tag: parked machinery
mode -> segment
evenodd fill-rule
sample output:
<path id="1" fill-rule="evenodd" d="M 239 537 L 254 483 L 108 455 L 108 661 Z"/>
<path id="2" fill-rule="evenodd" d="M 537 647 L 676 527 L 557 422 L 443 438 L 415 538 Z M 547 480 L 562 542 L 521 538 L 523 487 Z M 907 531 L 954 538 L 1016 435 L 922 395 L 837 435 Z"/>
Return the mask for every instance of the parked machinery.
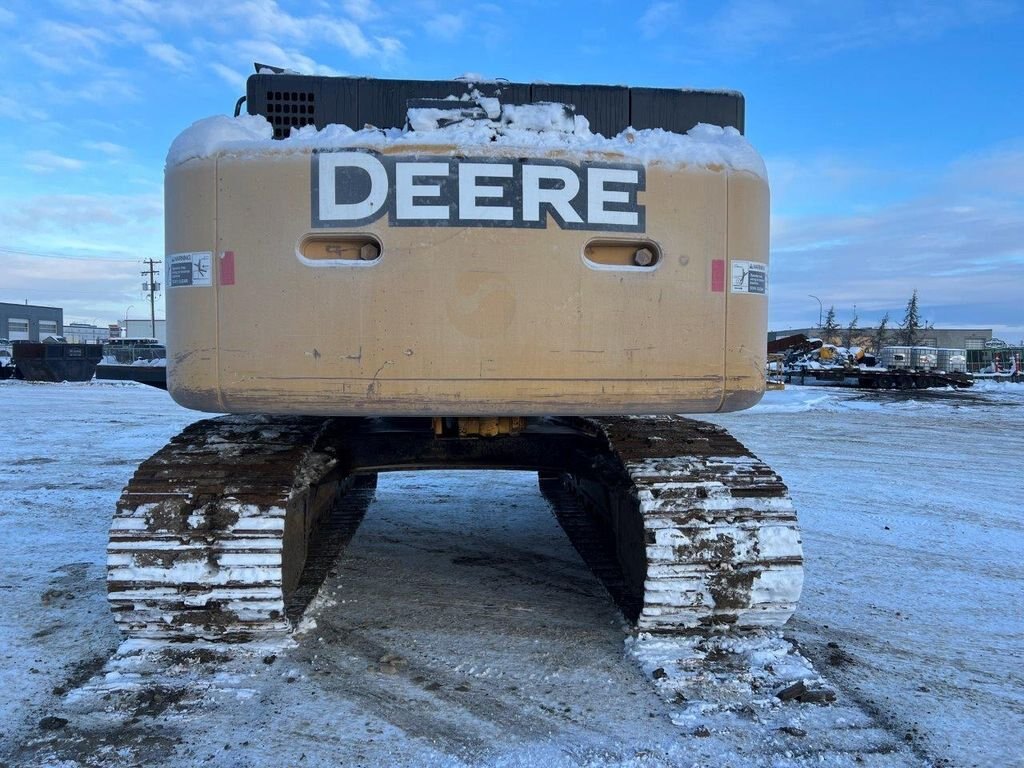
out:
<path id="1" fill-rule="evenodd" d="M 769 191 L 761 160 L 743 137 L 743 98 L 736 93 L 586 86 L 394 81 L 259 73 L 248 80 L 248 115 L 202 120 L 177 139 L 168 158 L 166 176 L 168 388 L 187 407 L 232 415 L 193 424 L 140 467 L 119 501 L 109 544 L 109 594 L 118 622 L 132 637 L 238 640 L 286 631 L 297 615 L 305 562 L 326 520 L 346 515 L 355 525 L 380 472 L 432 468 L 502 468 L 535 470 L 549 500 L 577 504 L 613 545 L 629 617 L 647 631 L 782 624 L 792 614 L 802 586 L 801 545 L 792 503 L 780 477 L 720 428 L 675 415 L 737 410 L 756 404 L 764 390 Z"/>

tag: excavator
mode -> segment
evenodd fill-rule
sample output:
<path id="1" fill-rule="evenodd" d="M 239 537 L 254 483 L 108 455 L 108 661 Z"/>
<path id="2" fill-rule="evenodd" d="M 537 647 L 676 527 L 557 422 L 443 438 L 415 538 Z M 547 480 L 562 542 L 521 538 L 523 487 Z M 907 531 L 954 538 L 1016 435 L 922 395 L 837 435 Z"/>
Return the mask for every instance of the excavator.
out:
<path id="1" fill-rule="evenodd" d="M 222 416 L 193 423 L 138 468 L 116 505 L 108 547 L 108 596 L 117 624 L 132 639 L 234 643 L 284 635 L 293 629 L 308 599 L 308 575 L 328 539 L 354 532 L 383 472 L 437 469 L 536 471 L 540 488 L 553 507 L 578 510 L 558 517 L 566 531 L 584 524 L 609 550 L 625 616 L 640 633 L 683 633 L 782 625 L 793 613 L 802 586 L 802 550 L 793 503 L 780 476 L 720 427 L 681 416 L 740 410 L 758 403 L 765 388 L 769 191 L 763 161 L 744 136 L 744 98 L 739 92 L 470 80 L 416 81 L 310 76 L 258 65 L 233 114 L 202 119 L 184 131 L 169 148 L 165 176 L 168 390 L 180 405 Z"/>

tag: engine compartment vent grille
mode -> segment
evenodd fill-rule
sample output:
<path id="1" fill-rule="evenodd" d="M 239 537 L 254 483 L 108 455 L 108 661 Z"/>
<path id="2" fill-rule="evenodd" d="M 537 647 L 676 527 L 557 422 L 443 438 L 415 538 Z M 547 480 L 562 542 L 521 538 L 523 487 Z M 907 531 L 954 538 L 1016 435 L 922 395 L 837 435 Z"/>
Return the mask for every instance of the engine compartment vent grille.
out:
<path id="1" fill-rule="evenodd" d="M 272 123 L 275 139 L 287 138 L 294 126 L 315 125 L 318 130 L 330 124 L 342 124 L 358 131 L 368 125 L 380 128 L 401 127 L 405 124 L 410 101 L 478 95 L 497 98 L 505 104 L 560 103 L 575 106 L 575 114 L 587 116 L 592 131 L 611 138 L 630 125 L 635 129 L 657 128 L 682 134 L 701 122 L 744 130 L 744 97 L 736 91 L 726 91 L 594 85 L 529 84 L 498 81 L 492 82 L 391 80 L 354 77 L 307 76 L 289 73 L 269 74 L 261 64 L 260 73 L 250 76 L 247 83 L 246 108 L 249 114 L 261 114 Z"/>
<path id="2" fill-rule="evenodd" d="M 266 90 L 265 111 L 265 116 L 274 128 L 274 139 L 280 139 L 288 136 L 292 127 L 299 127 L 316 124 L 316 95 L 313 91 Z"/>

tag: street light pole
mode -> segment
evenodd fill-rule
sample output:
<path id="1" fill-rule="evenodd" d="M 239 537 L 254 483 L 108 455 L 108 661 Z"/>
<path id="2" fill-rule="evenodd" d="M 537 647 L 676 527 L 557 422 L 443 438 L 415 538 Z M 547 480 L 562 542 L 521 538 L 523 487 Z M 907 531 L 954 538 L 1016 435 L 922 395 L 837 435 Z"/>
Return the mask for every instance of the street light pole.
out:
<path id="1" fill-rule="evenodd" d="M 818 302 L 819 306 L 819 317 L 818 328 L 820 329 L 822 326 L 822 308 L 823 310 L 821 299 L 814 295 L 807 295 L 812 298 L 813 298 Z"/>
<path id="2" fill-rule="evenodd" d="M 126 308 L 125 313 L 124 339 L 128 337 L 128 316 L 130 309 L 134 308 L 134 305 L 130 305 Z"/>

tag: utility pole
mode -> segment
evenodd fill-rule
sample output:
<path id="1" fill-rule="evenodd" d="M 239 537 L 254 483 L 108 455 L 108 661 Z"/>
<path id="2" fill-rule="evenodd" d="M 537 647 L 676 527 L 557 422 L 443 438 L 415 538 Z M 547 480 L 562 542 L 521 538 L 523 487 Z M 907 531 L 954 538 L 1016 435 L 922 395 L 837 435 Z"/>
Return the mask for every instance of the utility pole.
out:
<path id="1" fill-rule="evenodd" d="M 154 265 L 161 262 L 151 259 L 142 261 L 148 265 L 148 270 L 141 272 L 141 276 L 148 277 L 148 281 L 142 284 L 143 291 L 148 293 L 151 309 L 151 338 L 157 337 L 155 330 L 155 294 L 160 290 L 161 285 L 155 282 L 155 277 L 159 274 L 159 270 L 154 269 Z"/>

